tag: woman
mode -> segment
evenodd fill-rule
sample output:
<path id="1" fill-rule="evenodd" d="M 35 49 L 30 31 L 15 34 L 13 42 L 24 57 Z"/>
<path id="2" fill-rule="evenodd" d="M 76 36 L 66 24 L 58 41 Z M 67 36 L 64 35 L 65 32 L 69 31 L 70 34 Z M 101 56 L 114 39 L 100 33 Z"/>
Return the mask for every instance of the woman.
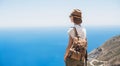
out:
<path id="1" fill-rule="evenodd" d="M 83 40 L 82 42 L 87 44 L 86 37 L 86 29 L 81 26 L 82 20 L 82 15 L 80 14 L 82 14 L 80 10 L 78 9 L 74 9 L 72 13 L 70 15 L 71 22 L 74 23 L 74 27 L 75 27 L 78 34 Z M 64 58 L 65 63 L 66 61 L 66 66 L 85 66 L 88 64 L 86 63 L 81 63 L 81 62 L 77 60 L 71 59 L 67 57 L 70 49 L 73 43 L 73 40 L 75 36 L 74 28 L 70 28 L 68 31 L 69 37 L 68 48 L 67 46 L 66 52 Z M 85 61 L 87 58 L 87 52 L 85 58 L 86 58 Z"/>

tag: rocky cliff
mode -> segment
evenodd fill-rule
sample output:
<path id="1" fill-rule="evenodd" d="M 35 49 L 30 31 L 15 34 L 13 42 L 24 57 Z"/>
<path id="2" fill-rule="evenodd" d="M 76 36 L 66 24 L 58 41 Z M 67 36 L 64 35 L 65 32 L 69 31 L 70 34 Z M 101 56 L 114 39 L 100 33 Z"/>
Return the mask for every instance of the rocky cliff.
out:
<path id="1" fill-rule="evenodd" d="M 112 37 L 112 38 L 106 41 L 103 45 L 98 48 L 94 49 L 93 51 L 88 54 L 88 66 L 120 66 L 120 35 L 118 36 Z"/>

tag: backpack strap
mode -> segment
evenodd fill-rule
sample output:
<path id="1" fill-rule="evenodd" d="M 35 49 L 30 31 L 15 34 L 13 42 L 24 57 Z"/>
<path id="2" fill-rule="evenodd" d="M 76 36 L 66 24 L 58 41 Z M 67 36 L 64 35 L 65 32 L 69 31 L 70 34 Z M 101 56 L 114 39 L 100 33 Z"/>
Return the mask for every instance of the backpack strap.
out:
<path id="1" fill-rule="evenodd" d="M 79 38 L 77 30 L 74 26 L 73 29 L 74 27 L 75 37 Z"/>

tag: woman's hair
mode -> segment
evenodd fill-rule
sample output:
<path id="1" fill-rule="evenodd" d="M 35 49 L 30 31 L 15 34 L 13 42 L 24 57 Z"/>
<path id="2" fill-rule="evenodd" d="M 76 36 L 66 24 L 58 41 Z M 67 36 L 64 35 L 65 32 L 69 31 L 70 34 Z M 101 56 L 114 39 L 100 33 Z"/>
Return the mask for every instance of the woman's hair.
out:
<path id="1" fill-rule="evenodd" d="M 74 9 L 72 13 L 71 12 L 70 17 L 73 16 L 73 22 L 76 24 L 78 24 L 82 23 L 82 14 L 80 10 L 78 9 Z"/>

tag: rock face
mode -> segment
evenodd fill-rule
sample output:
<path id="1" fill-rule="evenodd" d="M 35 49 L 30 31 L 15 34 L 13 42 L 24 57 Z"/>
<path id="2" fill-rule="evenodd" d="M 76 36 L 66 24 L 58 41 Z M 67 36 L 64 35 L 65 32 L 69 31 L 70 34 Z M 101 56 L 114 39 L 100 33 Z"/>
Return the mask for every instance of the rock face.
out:
<path id="1" fill-rule="evenodd" d="M 88 56 L 88 66 L 120 66 L 120 35 L 118 36 L 113 37 L 104 43 L 103 45 L 89 53 Z"/>

